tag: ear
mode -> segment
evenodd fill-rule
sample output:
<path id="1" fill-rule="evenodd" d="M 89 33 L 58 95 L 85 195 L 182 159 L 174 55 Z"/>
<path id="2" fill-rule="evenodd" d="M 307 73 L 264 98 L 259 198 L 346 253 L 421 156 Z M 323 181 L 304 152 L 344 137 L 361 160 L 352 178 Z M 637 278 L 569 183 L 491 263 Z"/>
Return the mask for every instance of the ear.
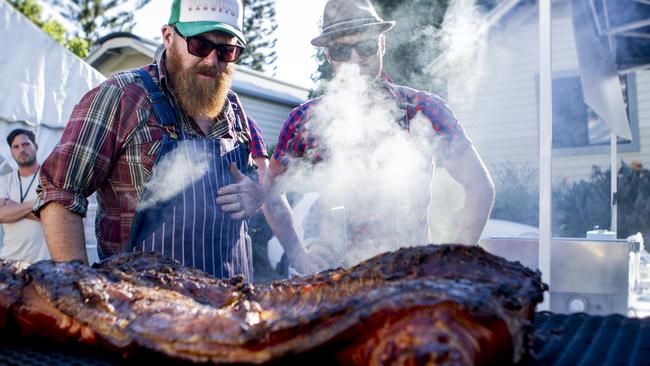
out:
<path id="1" fill-rule="evenodd" d="M 172 26 L 168 25 L 164 25 L 161 29 L 161 31 L 163 42 L 165 49 L 169 49 L 172 43 L 174 38 L 175 32 Z"/>

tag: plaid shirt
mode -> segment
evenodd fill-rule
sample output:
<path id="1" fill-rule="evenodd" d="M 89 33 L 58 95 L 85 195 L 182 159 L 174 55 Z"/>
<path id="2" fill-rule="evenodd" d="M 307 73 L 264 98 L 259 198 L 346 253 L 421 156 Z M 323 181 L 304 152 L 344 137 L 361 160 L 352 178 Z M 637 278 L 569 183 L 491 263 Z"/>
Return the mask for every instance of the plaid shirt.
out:
<path id="1" fill-rule="evenodd" d="M 52 153 L 42 164 L 38 197 L 34 208 L 36 212 L 50 202 L 58 202 L 72 212 L 85 216 L 88 202 L 87 197 L 97 192 L 98 208 L 95 226 L 100 257 L 111 255 L 126 251 L 138 200 L 150 175 L 160 148 L 164 132 L 144 91 L 142 82 L 136 77 L 134 72 L 124 72 L 115 75 L 86 94 L 74 109 L 60 141 Z M 197 124 L 182 111 L 168 87 L 163 52 L 155 63 L 144 67 L 168 95 L 174 109 L 181 111 L 179 124 L 186 136 L 195 137 L 204 136 Z M 237 132 L 234 127 L 235 113 L 245 116 L 236 94 L 229 92 L 229 102 L 206 138 L 213 139 L 236 136 Z M 260 132 L 252 120 L 248 119 L 249 131 L 244 131 L 243 136 L 250 142 L 251 157 L 267 157 L 266 149 Z"/>
<path id="2" fill-rule="evenodd" d="M 423 114 L 430 121 L 435 132 L 436 154 L 437 162 L 442 164 L 446 160 L 452 160 L 458 157 L 471 146 L 471 142 L 466 135 L 461 125 L 444 100 L 435 95 L 394 84 L 388 75 L 384 73 L 382 79 L 382 86 L 391 99 L 395 101 L 404 112 L 405 117 L 403 121 L 407 124 L 402 126 L 407 128 L 411 120 L 419 113 Z M 326 153 L 324 148 L 318 145 L 318 138 L 306 126 L 311 119 L 316 105 L 318 104 L 322 97 L 311 100 L 297 107 L 291 111 L 281 131 L 273 156 L 277 160 L 286 166 L 291 158 L 306 158 L 315 163 L 321 160 Z"/>

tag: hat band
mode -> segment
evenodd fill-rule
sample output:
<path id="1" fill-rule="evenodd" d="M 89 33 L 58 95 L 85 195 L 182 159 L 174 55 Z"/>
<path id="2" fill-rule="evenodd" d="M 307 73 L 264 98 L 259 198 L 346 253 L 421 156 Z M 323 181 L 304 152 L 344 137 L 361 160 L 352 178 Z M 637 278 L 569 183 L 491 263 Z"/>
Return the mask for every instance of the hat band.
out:
<path id="1" fill-rule="evenodd" d="M 369 24 L 378 23 L 383 21 L 374 17 L 367 17 L 365 18 L 356 19 L 345 21 L 337 22 L 329 25 L 321 30 L 324 33 L 337 30 L 337 29 L 342 27 L 357 26 L 361 26 Z"/>

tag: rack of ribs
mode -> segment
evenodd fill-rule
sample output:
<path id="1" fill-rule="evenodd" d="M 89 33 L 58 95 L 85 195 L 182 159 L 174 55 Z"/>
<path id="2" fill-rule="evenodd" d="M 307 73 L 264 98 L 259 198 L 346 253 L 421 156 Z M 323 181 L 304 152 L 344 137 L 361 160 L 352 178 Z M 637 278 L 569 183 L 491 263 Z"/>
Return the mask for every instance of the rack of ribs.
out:
<path id="1" fill-rule="evenodd" d="M 153 253 L 132 253 L 115 256 L 90 268 L 79 262 L 40 262 L 27 266 L 14 262 L 0 260 L 0 325 L 5 333 L 44 337 L 62 342 L 79 342 L 119 352 L 126 357 L 152 351 L 175 360 L 221 364 L 279 364 L 312 362 L 351 365 L 447 365 L 480 365 L 517 363 L 528 353 L 535 305 L 542 301 L 546 285 L 542 283 L 540 273 L 492 255 L 479 248 L 456 245 L 428 245 L 403 249 L 377 256 L 349 269 L 336 269 L 266 284 L 245 283 L 242 278 L 221 280 Z"/>

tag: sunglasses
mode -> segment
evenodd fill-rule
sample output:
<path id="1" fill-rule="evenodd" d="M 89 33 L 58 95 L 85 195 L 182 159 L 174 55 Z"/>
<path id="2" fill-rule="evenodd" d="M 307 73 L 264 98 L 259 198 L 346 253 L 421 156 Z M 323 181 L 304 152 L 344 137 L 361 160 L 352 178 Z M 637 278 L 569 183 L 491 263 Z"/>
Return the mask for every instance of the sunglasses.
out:
<path id="1" fill-rule="evenodd" d="M 364 59 L 378 54 L 379 48 L 379 44 L 377 39 L 366 40 L 353 44 L 334 44 L 326 47 L 332 60 L 340 62 L 350 60 L 352 49 L 355 49 L 357 54 Z"/>
<path id="2" fill-rule="evenodd" d="M 244 47 L 239 45 L 225 44 L 216 44 L 202 37 L 194 36 L 186 37 L 181 34 L 176 27 L 173 27 L 176 33 L 186 41 L 187 45 L 187 50 L 191 55 L 202 58 L 206 57 L 214 50 L 216 50 L 218 60 L 222 62 L 236 62 L 244 50 Z"/>

